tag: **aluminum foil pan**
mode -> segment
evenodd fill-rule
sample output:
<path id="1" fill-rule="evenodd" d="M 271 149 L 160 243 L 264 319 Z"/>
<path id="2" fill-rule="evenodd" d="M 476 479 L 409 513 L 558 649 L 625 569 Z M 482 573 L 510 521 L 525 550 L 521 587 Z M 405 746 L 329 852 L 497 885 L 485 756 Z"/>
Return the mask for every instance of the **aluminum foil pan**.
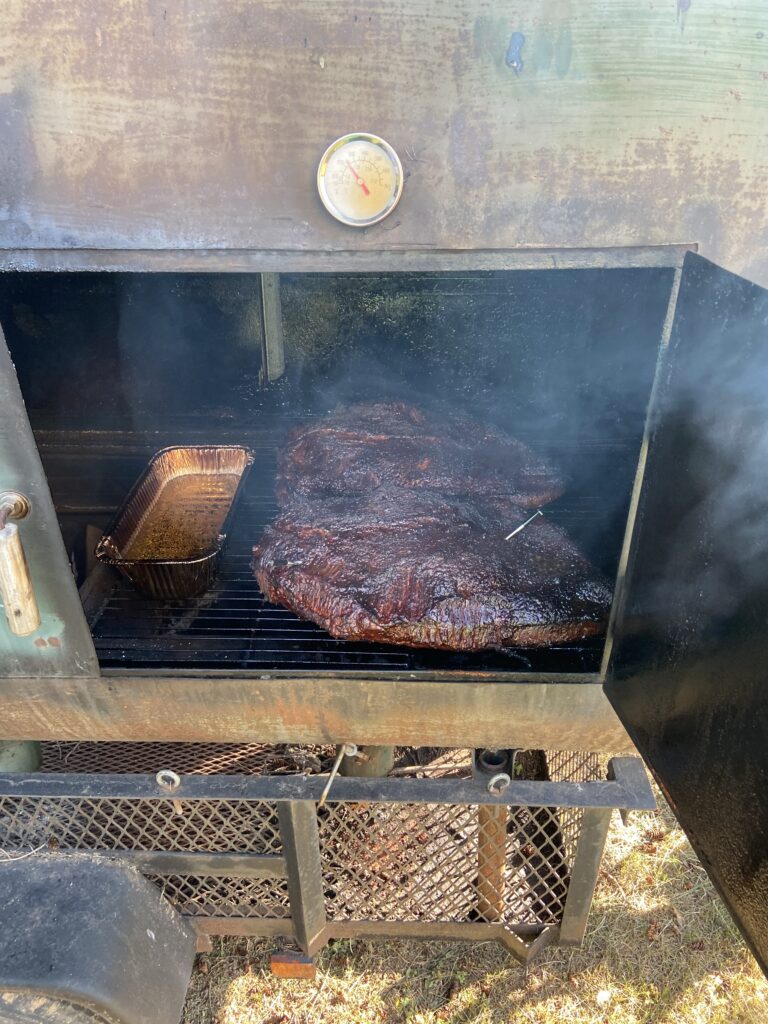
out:
<path id="1" fill-rule="evenodd" d="M 232 517 L 244 482 L 253 462 L 253 455 L 247 448 L 236 446 L 184 446 L 166 448 L 156 453 L 120 508 L 96 548 L 96 558 L 120 570 L 142 594 L 155 599 L 188 599 L 202 595 L 213 583 Z"/>

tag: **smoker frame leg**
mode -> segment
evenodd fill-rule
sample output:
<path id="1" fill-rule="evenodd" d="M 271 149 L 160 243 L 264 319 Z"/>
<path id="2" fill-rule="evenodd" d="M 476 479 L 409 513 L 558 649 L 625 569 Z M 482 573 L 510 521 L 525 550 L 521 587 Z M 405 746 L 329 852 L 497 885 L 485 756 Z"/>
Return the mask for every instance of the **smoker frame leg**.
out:
<path id="1" fill-rule="evenodd" d="M 560 930 L 559 940 L 560 944 L 579 945 L 583 941 L 611 818 L 612 808 L 584 808 L 573 864 L 571 868 L 568 890 Z"/>
<path id="2" fill-rule="evenodd" d="M 317 806 L 314 801 L 303 800 L 280 802 L 277 807 L 284 856 L 287 868 L 289 897 L 295 938 L 307 956 L 312 957 L 325 943 L 326 916 L 317 815 Z"/>

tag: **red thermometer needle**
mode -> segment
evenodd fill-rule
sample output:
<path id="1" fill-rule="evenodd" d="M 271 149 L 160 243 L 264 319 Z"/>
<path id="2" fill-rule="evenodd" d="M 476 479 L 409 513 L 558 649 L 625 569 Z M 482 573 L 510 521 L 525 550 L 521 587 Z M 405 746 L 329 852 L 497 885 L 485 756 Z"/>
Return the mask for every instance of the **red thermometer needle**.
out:
<path id="1" fill-rule="evenodd" d="M 363 192 L 366 196 L 370 195 L 370 191 L 364 181 L 362 177 L 360 177 L 351 163 L 347 159 L 346 161 L 345 161 L 347 165 L 352 172 L 356 179 L 357 184 L 362 188 Z"/>

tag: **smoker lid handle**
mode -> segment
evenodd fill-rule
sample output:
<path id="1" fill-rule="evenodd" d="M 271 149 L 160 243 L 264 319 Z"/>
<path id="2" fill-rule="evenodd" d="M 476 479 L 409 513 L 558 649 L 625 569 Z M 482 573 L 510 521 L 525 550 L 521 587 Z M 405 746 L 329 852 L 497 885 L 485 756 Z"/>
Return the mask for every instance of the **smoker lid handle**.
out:
<path id="1" fill-rule="evenodd" d="M 28 513 L 29 505 L 27 499 L 20 495 L 6 493 L 0 495 L 0 596 L 11 633 L 20 636 L 28 636 L 39 628 L 41 621 L 31 578 L 18 527 L 15 523 L 7 520 L 22 518 Z"/>

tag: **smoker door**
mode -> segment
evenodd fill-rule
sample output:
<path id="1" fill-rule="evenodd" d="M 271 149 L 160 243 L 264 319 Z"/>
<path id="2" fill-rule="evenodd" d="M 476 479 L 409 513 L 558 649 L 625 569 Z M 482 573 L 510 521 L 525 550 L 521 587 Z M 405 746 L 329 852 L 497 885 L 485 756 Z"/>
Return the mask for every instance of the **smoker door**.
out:
<path id="1" fill-rule="evenodd" d="M 67 557 L 49 490 L 8 349 L 0 330 L 0 495 L 11 493 L 25 498 L 29 506 L 28 514 L 0 530 L 0 606 L 5 596 L 5 607 L 0 608 L 0 695 L 2 691 L 2 677 L 99 675 L 99 669 L 92 641 Z M 3 708 L 4 721 L 13 714 L 12 709 Z M 0 720 L 0 739 L 4 738 L 3 724 Z M 8 622 L 18 619 L 13 629 Z"/>
<path id="2" fill-rule="evenodd" d="M 768 963 L 768 292 L 692 254 L 686 256 L 668 348 L 661 355 L 650 413 L 647 456 L 606 685 L 609 698 L 660 785 L 720 893 L 765 970 Z"/>

